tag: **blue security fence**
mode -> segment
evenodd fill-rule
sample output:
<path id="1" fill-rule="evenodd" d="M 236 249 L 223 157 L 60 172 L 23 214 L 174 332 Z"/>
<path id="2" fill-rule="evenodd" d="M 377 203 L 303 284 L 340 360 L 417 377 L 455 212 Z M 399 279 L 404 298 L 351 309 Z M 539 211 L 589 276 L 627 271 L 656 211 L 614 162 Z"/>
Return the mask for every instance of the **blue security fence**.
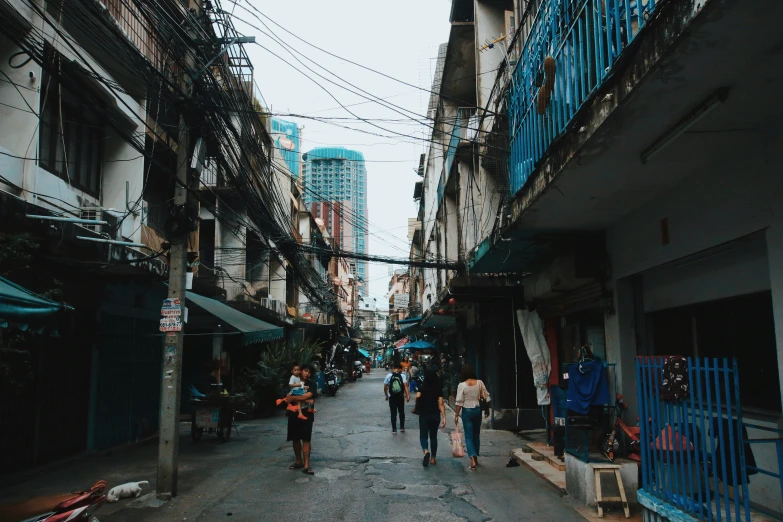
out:
<path id="1" fill-rule="evenodd" d="M 638 357 L 636 367 L 642 461 L 641 495 L 654 498 L 657 505 L 677 509 L 701 520 L 715 521 L 751 521 L 751 516 L 748 474 L 762 473 L 779 478 L 782 464 L 780 434 L 777 439 L 748 439 L 747 427 L 772 431 L 778 430 L 743 423 L 740 398 L 739 375 L 736 359 L 687 358 L 687 389 L 674 399 L 664 380 L 665 357 Z M 751 444 L 778 444 L 777 474 L 755 463 Z"/>
<path id="2" fill-rule="evenodd" d="M 523 186 L 554 139 L 564 131 L 582 105 L 603 83 L 613 73 L 613 67 L 624 49 L 643 28 L 650 17 L 665 0 L 542 0 L 537 11 L 531 12 L 532 22 L 522 19 L 522 24 L 531 26 L 524 41 L 508 94 L 508 110 L 510 133 L 510 182 L 512 194 L 517 193 Z M 549 56 L 555 61 L 554 78 L 546 78 L 544 63 Z"/>

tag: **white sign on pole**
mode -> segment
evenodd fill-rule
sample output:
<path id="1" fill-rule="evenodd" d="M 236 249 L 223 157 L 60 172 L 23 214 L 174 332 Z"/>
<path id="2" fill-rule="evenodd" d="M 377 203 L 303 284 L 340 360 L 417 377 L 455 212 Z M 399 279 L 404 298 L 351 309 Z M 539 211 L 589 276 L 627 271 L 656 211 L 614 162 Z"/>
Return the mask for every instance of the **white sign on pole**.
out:
<path id="1" fill-rule="evenodd" d="M 394 308 L 402 308 L 407 309 L 409 305 L 409 294 L 394 294 Z"/>
<path id="2" fill-rule="evenodd" d="M 160 321 L 160 326 L 159 330 L 162 332 L 177 332 L 182 330 L 182 322 L 180 317 L 163 317 Z"/>

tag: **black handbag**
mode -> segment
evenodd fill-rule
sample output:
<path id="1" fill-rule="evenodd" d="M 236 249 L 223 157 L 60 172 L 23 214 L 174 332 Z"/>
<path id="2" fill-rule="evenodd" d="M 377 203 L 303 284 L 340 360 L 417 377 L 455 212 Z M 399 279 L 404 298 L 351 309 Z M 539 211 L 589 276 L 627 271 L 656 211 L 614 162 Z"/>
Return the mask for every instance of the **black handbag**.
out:
<path id="1" fill-rule="evenodd" d="M 479 404 L 480 408 L 483 413 L 489 413 L 490 405 L 490 401 L 484 399 L 484 393 L 483 395 L 484 385 L 482 380 L 481 382 L 480 395 L 479 400 Z"/>

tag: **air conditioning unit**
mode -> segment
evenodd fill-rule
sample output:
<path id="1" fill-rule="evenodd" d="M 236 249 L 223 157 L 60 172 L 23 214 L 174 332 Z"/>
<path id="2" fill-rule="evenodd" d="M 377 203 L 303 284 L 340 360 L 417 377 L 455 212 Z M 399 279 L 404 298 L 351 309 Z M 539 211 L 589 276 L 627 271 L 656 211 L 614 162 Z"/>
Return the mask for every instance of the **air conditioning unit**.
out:
<path id="1" fill-rule="evenodd" d="M 80 219 L 91 220 L 103 220 L 103 208 L 96 206 L 89 207 L 82 207 L 80 210 Z M 103 226 L 95 224 L 82 224 L 82 226 L 92 231 L 97 233 L 101 233 Z"/>

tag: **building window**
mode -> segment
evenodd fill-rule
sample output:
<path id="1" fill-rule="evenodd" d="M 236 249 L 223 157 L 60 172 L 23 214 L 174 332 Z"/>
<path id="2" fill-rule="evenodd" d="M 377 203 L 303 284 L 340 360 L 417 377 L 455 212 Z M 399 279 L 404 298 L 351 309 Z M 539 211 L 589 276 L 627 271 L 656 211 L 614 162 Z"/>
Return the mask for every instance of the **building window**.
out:
<path id="1" fill-rule="evenodd" d="M 104 137 L 103 125 L 101 116 L 102 108 L 89 105 L 59 85 L 58 77 L 61 56 L 47 45 L 44 52 L 44 59 L 51 72 L 45 68 L 42 77 L 39 159 L 41 167 L 57 175 L 75 187 L 97 197 L 100 191 L 101 162 Z"/>

